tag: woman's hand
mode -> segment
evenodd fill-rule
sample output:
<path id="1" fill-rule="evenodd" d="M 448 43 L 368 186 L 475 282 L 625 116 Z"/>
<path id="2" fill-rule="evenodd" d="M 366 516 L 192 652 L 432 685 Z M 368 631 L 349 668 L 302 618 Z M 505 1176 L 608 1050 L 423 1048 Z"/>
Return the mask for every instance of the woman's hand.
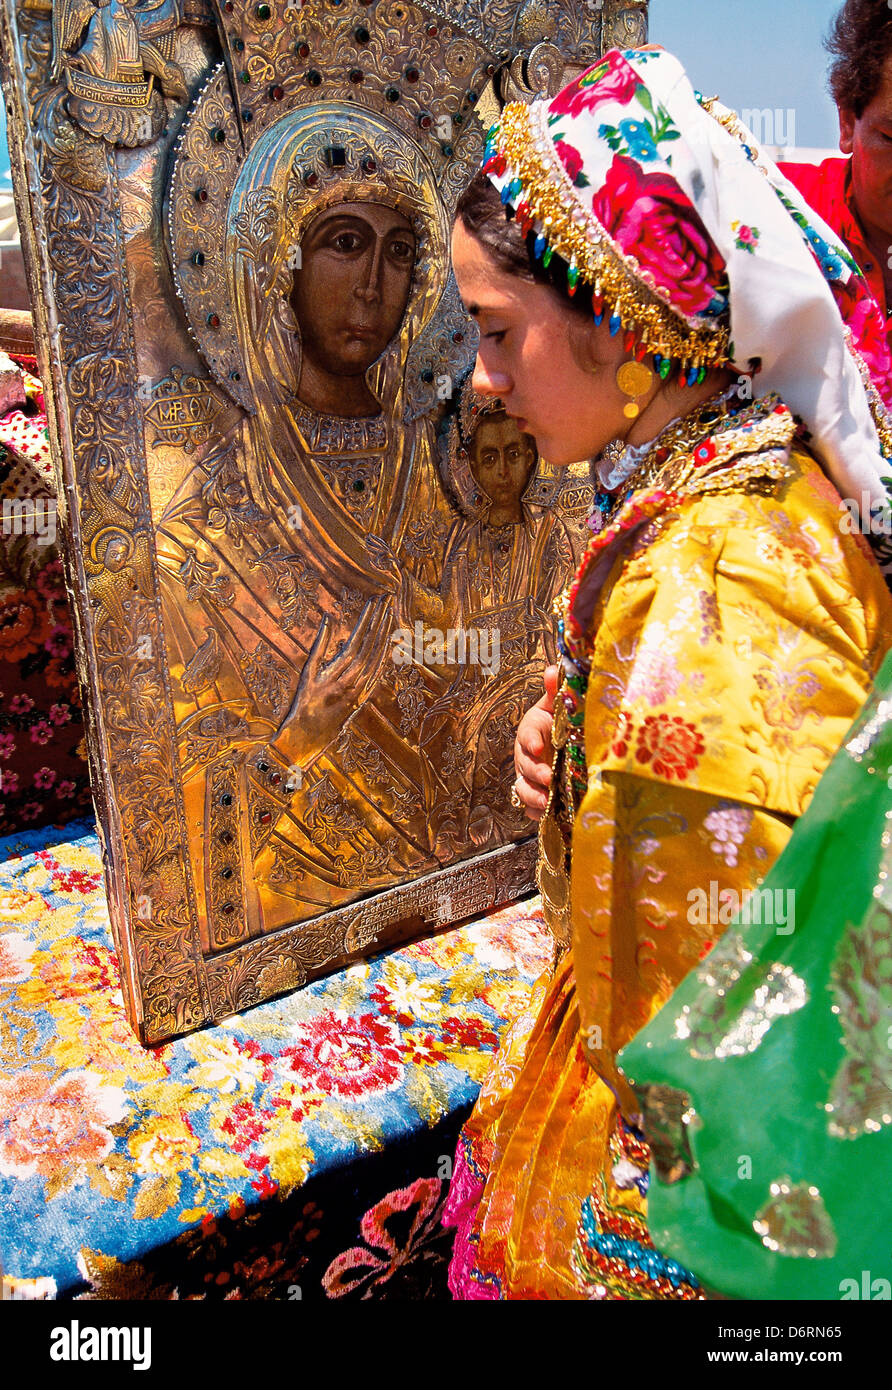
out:
<path id="1" fill-rule="evenodd" d="M 515 768 L 517 775 L 515 788 L 529 818 L 537 823 L 545 812 L 552 775 L 552 731 L 554 704 L 557 691 L 559 668 L 555 665 L 547 667 L 544 673 L 545 694 L 524 716 L 518 727 L 514 749 Z"/>
<path id="2" fill-rule="evenodd" d="M 389 651 L 388 641 L 393 623 L 393 600 L 390 596 L 367 601 L 352 633 L 332 659 L 325 661 L 332 643 L 331 619 L 326 615 L 322 619 L 315 640 L 304 664 L 292 705 L 271 745 L 297 766 L 305 766 L 335 739 L 345 723 L 365 700 Z"/>

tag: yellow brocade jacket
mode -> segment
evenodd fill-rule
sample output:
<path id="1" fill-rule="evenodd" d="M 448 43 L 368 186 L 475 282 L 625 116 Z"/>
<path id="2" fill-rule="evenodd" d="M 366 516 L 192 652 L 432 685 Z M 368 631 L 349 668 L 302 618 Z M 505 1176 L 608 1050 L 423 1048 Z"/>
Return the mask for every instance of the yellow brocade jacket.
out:
<path id="1" fill-rule="evenodd" d="M 704 1295 L 691 1275 L 659 1255 L 659 1232 L 647 1232 L 645 1191 L 649 1152 L 639 1130 L 636 1099 L 616 1067 L 615 1055 L 660 1009 L 686 974 L 707 954 L 745 898 L 765 877 L 860 707 L 892 638 L 892 600 L 867 543 L 843 530 L 841 501 L 814 458 L 794 441 L 794 421 L 775 396 L 744 407 L 712 402 L 662 434 L 620 498 L 607 528 L 591 542 L 564 603 L 565 680 L 555 711 L 556 770 L 550 810 L 540 826 L 540 881 L 547 916 L 557 930 L 567 921 L 572 944 L 551 981 L 541 981 L 539 1019 L 520 1019 L 507 1037 L 462 1138 L 466 1162 L 485 1183 L 468 1242 L 457 1241 L 454 1286 L 501 1298 L 698 1298 Z M 778 931 L 795 930 L 795 914 L 779 903 Z"/>

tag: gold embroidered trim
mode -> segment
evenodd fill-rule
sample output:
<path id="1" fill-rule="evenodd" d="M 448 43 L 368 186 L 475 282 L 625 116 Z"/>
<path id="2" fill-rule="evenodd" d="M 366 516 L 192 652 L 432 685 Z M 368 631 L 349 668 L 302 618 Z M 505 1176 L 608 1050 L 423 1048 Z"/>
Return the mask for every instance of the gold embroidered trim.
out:
<path id="1" fill-rule="evenodd" d="M 793 470 L 788 456 L 797 426 L 790 412 L 775 413 L 781 399 L 772 393 L 732 418 L 723 396 L 712 400 L 659 435 L 649 453 L 618 494 L 614 516 L 635 492 L 646 486 L 659 486 L 669 491 L 695 494 L 736 490 L 750 484 L 755 491 L 759 482 L 769 485 L 790 476 Z M 705 462 L 695 459 L 695 450 L 710 442 L 715 446 L 715 454 Z M 740 460 L 728 468 L 730 460 Z"/>
<path id="2" fill-rule="evenodd" d="M 514 102 L 506 106 L 501 117 L 498 149 L 507 162 L 505 182 L 517 177 L 522 183 L 521 201 L 529 206 L 528 218 L 540 225 L 548 243 L 613 309 L 626 329 L 631 329 L 652 354 L 679 359 L 686 368 L 713 367 L 728 360 L 729 329 L 726 324 L 707 325 L 688 318 L 671 306 L 650 274 L 634 258 L 623 252 L 594 216 L 581 207 L 544 123 L 546 104 Z"/>

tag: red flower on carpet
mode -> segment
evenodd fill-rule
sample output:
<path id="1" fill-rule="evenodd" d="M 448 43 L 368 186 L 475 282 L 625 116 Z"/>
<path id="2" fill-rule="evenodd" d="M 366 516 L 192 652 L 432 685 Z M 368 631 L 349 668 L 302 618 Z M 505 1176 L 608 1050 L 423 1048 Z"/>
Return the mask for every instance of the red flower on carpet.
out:
<path id="1" fill-rule="evenodd" d="M 652 762 L 654 772 L 659 776 L 671 779 L 685 780 L 696 765 L 705 748 L 704 740 L 694 725 L 686 722 L 679 716 L 670 716 L 664 713 L 646 718 L 637 735 L 636 760 L 642 764 Z"/>
<path id="2" fill-rule="evenodd" d="M 641 78 L 622 55 L 613 49 L 602 61 L 590 68 L 552 100 L 550 107 L 551 112 L 575 117 L 594 110 L 610 100 L 625 104 L 631 101 L 638 87 L 643 85 Z"/>
<path id="3" fill-rule="evenodd" d="M 638 163 L 626 156 L 616 154 L 603 187 L 595 193 L 592 205 L 594 214 L 617 243 L 651 273 L 673 307 L 683 314 L 696 315 L 708 307 L 725 277 L 725 262 L 716 248 L 695 208 L 674 178 L 661 172 L 644 173 Z"/>
<path id="4" fill-rule="evenodd" d="M 305 1022 L 296 1024 L 291 1028 L 296 1041 L 294 1046 L 282 1050 L 281 1057 L 287 1060 L 288 1070 L 312 1086 L 345 1100 L 355 1100 L 394 1089 L 402 1081 L 404 1070 L 400 1048 L 400 1031 L 393 1023 L 370 1012 L 354 1018 L 343 1012 L 328 1010 Z"/>
<path id="5" fill-rule="evenodd" d="M 267 1135 L 275 1118 L 271 1110 L 260 1110 L 249 1102 L 238 1102 L 231 1107 L 229 1113 L 220 1125 L 221 1130 L 230 1137 L 234 1151 L 240 1155 Z M 269 1162 L 268 1157 L 261 1155 L 263 1167 Z"/>
<path id="6" fill-rule="evenodd" d="M 61 560 L 57 558 L 52 560 L 41 570 L 36 579 L 36 587 L 42 596 L 51 601 L 66 601 L 66 592 L 63 568 Z"/>
<path id="7" fill-rule="evenodd" d="M 107 1126 L 122 1119 L 126 1109 L 125 1093 L 115 1087 L 103 1086 L 87 1072 L 69 1072 L 53 1080 L 45 1073 L 25 1072 L 0 1081 L 0 1173 L 21 1179 L 37 1175 L 48 1178 L 58 1173 L 63 1166 L 101 1161 L 114 1147 L 114 1139 Z"/>
<path id="8" fill-rule="evenodd" d="M 35 594 L 19 591 L 0 599 L 0 659 L 15 663 L 38 651 L 48 638 L 50 630 L 50 620 L 45 606 Z"/>
<path id="9" fill-rule="evenodd" d="M 472 1048 L 498 1047 L 499 1037 L 482 1018 L 460 1018 L 456 1016 L 450 1016 L 444 1020 L 442 1027 L 443 1041 L 449 1044 Z"/>
<path id="10" fill-rule="evenodd" d="M 70 628 L 63 624 L 57 624 L 44 644 L 45 649 L 54 657 L 63 659 L 70 655 L 72 648 L 72 634 Z"/>
<path id="11" fill-rule="evenodd" d="M 409 1034 L 405 1035 L 401 1043 L 403 1058 L 409 1065 L 434 1065 L 448 1059 L 448 1055 L 441 1044 L 429 1033 L 413 1035 Z"/>
<path id="12" fill-rule="evenodd" d="M 102 881 L 102 874 L 80 869 L 63 869 L 59 867 L 53 872 L 52 889 L 57 892 L 88 894 L 96 891 Z M 85 946 L 85 953 L 88 954 L 93 948 Z"/>
<path id="13" fill-rule="evenodd" d="M 66 688 L 73 689 L 75 678 L 70 655 L 63 657 L 52 657 L 44 673 L 44 679 L 49 687 L 56 688 Z"/>
<path id="14" fill-rule="evenodd" d="M 379 983 L 370 995 L 370 1001 L 375 1004 L 381 1015 L 392 1019 L 402 1027 L 411 1027 L 415 1020 L 412 1015 L 398 1010 L 394 1002 L 389 989 L 383 983 Z"/>
<path id="15" fill-rule="evenodd" d="M 322 1278 L 323 1287 L 330 1298 L 339 1298 L 365 1285 L 364 1298 L 372 1297 L 372 1286 L 385 1282 L 414 1259 L 424 1245 L 441 1234 L 439 1205 L 441 1194 L 441 1181 L 436 1178 L 421 1178 L 408 1187 L 392 1192 L 365 1213 L 360 1224 L 361 1235 L 369 1248 L 357 1246 L 344 1252 L 332 1261 Z"/>

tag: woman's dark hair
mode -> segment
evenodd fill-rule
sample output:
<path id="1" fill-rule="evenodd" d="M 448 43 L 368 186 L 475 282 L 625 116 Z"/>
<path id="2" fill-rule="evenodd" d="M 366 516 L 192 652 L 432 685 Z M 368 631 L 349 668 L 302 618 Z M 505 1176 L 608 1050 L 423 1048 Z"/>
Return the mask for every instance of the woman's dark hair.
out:
<path id="1" fill-rule="evenodd" d="M 829 87 L 837 106 L 854 112 L 858 120 L 880 91 L 885 63 L 892 53 L 892 10 L 887 0 L 847 0 L 834 20 L 825 48 L 836 57 L 830 68 Z"/>
<path id="2" fill-rule="evenodd" d="M 591 313 L 592 292 L 580 281 L 575 296 L 567 294 L 567 262 L 557 254 L 553 255 L 547 268 L 534 252 L 535 234 L 523 235 L 509 208 L 502 204 L 499 194 L 487 175 L 480 169 L 461 195 L 456 206 L 455 216 L 467 232 L 480 242 L 500 270 L 507 274 L 526 281 L 549 285 L 560 295 L 569 308 L 587 315 Z"/>

